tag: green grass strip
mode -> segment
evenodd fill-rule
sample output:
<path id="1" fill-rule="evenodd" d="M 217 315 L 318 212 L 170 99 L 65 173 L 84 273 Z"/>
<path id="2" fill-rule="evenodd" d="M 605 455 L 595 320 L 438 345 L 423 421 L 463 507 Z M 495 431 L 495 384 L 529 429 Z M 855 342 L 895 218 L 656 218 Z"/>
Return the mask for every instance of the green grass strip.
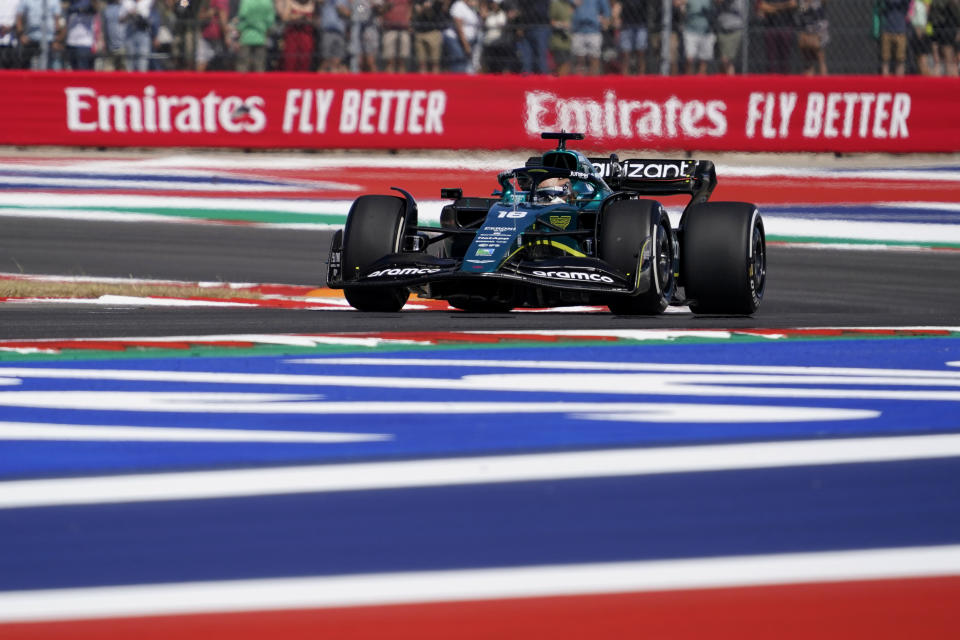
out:
<path id="1" fill-rule="evenodd" d="M 950 249 L 960 249 L 960 243 L 948 243 L 917 241 L 910 241 L 879 239 L 842 238 L 806 236 L 783 236 L 768 234 L 766 238 L 768 242 L 783 242 L 799 244 L 821 244 L 840 245 L 844 244 L 866 246 L 881 246 L 914 247 Z"/>

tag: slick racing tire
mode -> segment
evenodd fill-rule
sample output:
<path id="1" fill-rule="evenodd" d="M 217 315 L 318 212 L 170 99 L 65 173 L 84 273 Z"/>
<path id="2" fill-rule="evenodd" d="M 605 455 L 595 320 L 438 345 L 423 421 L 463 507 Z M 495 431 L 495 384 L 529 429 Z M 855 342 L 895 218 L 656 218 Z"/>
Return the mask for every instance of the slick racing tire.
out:
<path id="1" fill-rule="evenodd" d="M 348 215 L 343 233 L 342 250 L 342 272 L 345 281 L 356 278 L 357 274 L 387 255 L 399 252 L 404 230 L 405 200 L 399 197 L 380 195 L 365 195 L 356 199 Z M 377 312 L 395 312 L 401 310 L 408 298 L 410 292 L 404 287 L 353 287 L 344 284 L 344 295 L 349 304 L 360 311 Z"/>
<path id="2" fill-rule="evenodd" d="M 634 296 L 625 296 L 608 301 L 610 311 L 618 315 L 654 315 L 662 313 L 668 305 L 675 288 L 676 245 L 668 216 L 660 203 L 652 200 L 629 199 L 612 202 L 602 211 L 598 233 L 598 254 L 600 258 L 621 272 L 634 282 L 634 287 L 643 287 L 645 279 L 649 283 L 646 290 Z"/>
<path id="3" fill-rule="evenodd" d="M 681 259 L 681 278 L 691 310 L 697 314 L 732 315 L 751 315 L 757 311 L 763 297 L 766 278 L 766 257 L 765 236 L 762 218 L 754 204 L 734 202 L 717 202 L 694 205 L 685 212 L 682 236 Z"/>

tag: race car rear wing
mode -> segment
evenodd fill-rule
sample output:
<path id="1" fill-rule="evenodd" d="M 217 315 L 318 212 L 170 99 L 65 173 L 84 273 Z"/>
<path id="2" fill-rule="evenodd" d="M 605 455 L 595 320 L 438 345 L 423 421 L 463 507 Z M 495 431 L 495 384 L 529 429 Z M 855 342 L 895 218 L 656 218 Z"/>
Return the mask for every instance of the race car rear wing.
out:
<path id="1" fill-rule="evenodd" d="M 608 186 L 615 191 L 629 191 L 647 195 L 691 195 L 691 204 L 707 201 L 717 184 L 716 171 L 713 162 L 692 160 L 639 159 L 620 160 L 614 154 L 607 158 L 589 158 L 590 162 L 595 166 Z"/>

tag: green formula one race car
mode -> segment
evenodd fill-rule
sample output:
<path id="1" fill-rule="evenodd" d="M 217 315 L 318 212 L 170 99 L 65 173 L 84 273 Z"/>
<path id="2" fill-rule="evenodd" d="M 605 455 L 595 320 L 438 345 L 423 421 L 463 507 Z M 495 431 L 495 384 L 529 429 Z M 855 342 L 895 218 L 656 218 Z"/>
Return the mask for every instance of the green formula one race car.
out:
<path id="1" fill-rule="evenodd" d="M 583 140 L 583 133 L 542 133 L 542 139 L 557 140 L 556 148 L 528 160 L 523 167 L 500 173 L 494 197 L 464 197 L 461 189 L 442 189 L 441 197 L 454 201 L 443 208 L 439 227 L 419 225 L 416 200 L 405 190 L 393 187 L 400 195 L 363 195 L 354 201 L 343 228 L 333 236 L 328 265 L 328 287 L 342 289 L 349 304 L 362 311 L 393 312 L 401 310 L 411 292 L 425 298 L 445 300 L 455 308 L 473 312 L 504 312 L 521 307 L 537 308 L 580 305 L 606 305 L 615 315 L 660 315 L 670 305 L 687 305 L 695 314 L 755 314 L 765 293 L 766 251 L 763 222 L 755 205 L 738 202 L 707 202 L 717 183 L 713 162 L 688 160 L 619 160 L 615 153 L 606 158 L 590 158 L 566 147 L 569 140 Z M 662 204 L 650 196 L 690 196 L 675 230 Z"/>

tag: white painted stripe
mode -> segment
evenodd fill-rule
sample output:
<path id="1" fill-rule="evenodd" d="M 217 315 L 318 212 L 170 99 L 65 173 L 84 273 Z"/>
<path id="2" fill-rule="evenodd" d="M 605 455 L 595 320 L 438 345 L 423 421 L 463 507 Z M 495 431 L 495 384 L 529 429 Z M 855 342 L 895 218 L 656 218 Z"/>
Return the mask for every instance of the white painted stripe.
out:
<path id="1" fill-rule="evenodd" d="M 202 223 L 203 219 L 163 215 L 116 211 L 67 209 L 63 208 L 35 208 L 25 209 L 4 207 L 0 204 L 0 216 L 22 218 L 46 218 L 91 221 L 103 221 L 158 222 L 184 224 L 188 222 L 197 223 Z"/>
<path id="2" fill-rule="evenodd" d="M 181 180 L 176 176 L 171 176 L 158 180 L 139 180 L 100 178 L 95 177 L 85 178 L 42 177 L 26 175 L 0 175 L 0 185 L 10 189 L 29 187 L 34 188 L 47 186 L 57 188 L 67 188 L 74 187 L 108 189 L 141 189 L 155 191 L 173 190 L 182 191 L 235 193 L 240 192 L 283 192 L 310 189 L 343 189 L 346 185 L 335 183 L 319 183 L 314 186 L 283 184 L 254 184 L 233 182 L 199 181 L 189 181 Z"/>
<path id="3" fill-rule="evenodd" d="M 2 623 L 143 616 L 373 606 L 540 597 L 589 595 L 676 590 L 952 576 L 960 574 L 960 545 L 937 546 L 646 561 L 351 575 L 323 577 L 282 578 L 25 591 L 0 593 L 0 619 Z"/>
<path id="4" fill-rule="evenodd" d="M 812 376 L 824 376 L 882 378 L 898 384 L 947 385 L 960 385 L 960 372 L 930 370 L 836 367 L 750 365 L 581 361 L 449 359 L 435 358 L 343 357 L 309 358 L 291 358 L 285 361 L 291 364 L 325 364 L 383 366 L 451 367 L 538 369 L 566 369 L 582 371 L 611 371 L 702 372 L 740 374 L 759 374 L 772 382 L 782 382 L 773 375 L 796 375 L 805 377 L 788 380 L 794 383 L 825 382 Z M 617 332 L 618 337 L 638 339 L 674 339 L 678 337 L 721 337 L 729 337 L 729 332 L 660 332 L 653 330 L 635 332 Z M 596 333 L 589 330 L 582 332 L 573 331 L 569 335 L 586 335 Z M 510 332 L 463 332 L 483 334 L 509 333 Z M 844 380 L 826 380 L 839 385 Z M 0 366 L 0 374 L 6 371 Z M 932 379 L 918 382 L 917 379 Z M 647 337 L 647 333 L 657 337 Z"/>
<path id="5" fill-rule="evenodd" d="M 960 212 L 960 203 L 954 202 L 907 201 L 890 201 L 888 202 L 881 202 L 871 203 L 870 206 L 901 209 L 905 208 L 941 211 Z"/>
<path id="6" fill-rule="evenodd" d="M 167 196 L 128 194 L 70 194 L 66 204 L 64 194 L 31 192 L 27 193 L 3 192 L 0 196 L 0 205 L 12 206 L 62 208 L 68 204 L 72 207 L 88 207 L 93 210 L 109 207 L 114 208 L 179 208 L 195 210 L 212 209 L 246 211 L 275 211 L 279 213 L 302 213 L 307 214 L 326 213 L 347 215 L 353 200 L 241 198 Z"/>
<path id="7" fill-rule="evenodd" d="M 838 220 L 809 220 L 777 215 L 765 214 L 763 218 L 767 236 L 807 237 L 853 239 L 895 242 L 960 243 L 960 224 L 939 224 Z"/>
<path id="8" fill-rule="evenodd" d="M 383 344 L 421 344 L 422 340 L 384 339 L 373 337 L 356 337 L 349 334 L 317 335 L 283 334 L 229 334 L 225 335 L 215 335 L 132 337 L 85 338 L 81 341 L 90 344 L 120 342 L 133 345 L 142 342 L 150 342 L 193 343 L 216 346 L 217 342 L 249 342 L 259 344 L 278 345 L 298 347 L 315 347 L 320 344 L 344 344 L 373 347 Z M 64 339 L 54 338 L 42 338 L 25 340 L 0 339 L 0 349 L 7 342 L 21 343 L 26 342 L 37 345 L 62 343 Z M 317 298 L 318 304 L 326 299 Z"/>
<path id="9" fill-rule="evenodd" d="M 266 286 L 304 286 L 302 285 L 291 285 L 229 282 L 221 281 L 200 281 L 196 282 L 188 281 L 151 279 L 128 277 L 106 277 L 63 275 L 21 274 L 23 273 L 0 272 L 0 279 L 9 279 L 19 281 L 30 281 L 51 282 L 121 284 L 136 284 L 177 286 L 205 288 L 226 288 L 242 290 Z"/>
<path id="10" fill-rule="evenodd" d="M 455 378 L 446 377 L 319 375 L 259 374 L 217 372 L 78 369 L 0 366 L 0 377 L 63 379 L 126 380 L 162 382 L 316 386 L 444 390 L 453 391 L 504 391 L 570 394 L 591 393 L 625 395 L 694 395 L 706 397 L 882 399 L 920 401 L 960 401 L 960 373 L 953 371 L 920 371 L 915 379 L 902 377 L 911 370 L 868 370 L 860 374 L 835 375 L 830 371 L 792 371 L 782 374 L 761 368 L 752 374 L 714 368 L 722 365 L 681 365 L 686 369 L 667 369 L 667 365 L 651 364 L 647 372 L 590 373 L 574 372 L 473 374 Z M 475 403 L 439 402 L 402 402 L 364 403 L 358 406 L 357 412 L 414 411 L 420 405 L 426 412 L 430 406 L 452 409 L 459 404 L 464 409 Z M 332 404 L 312 403 L 286 407 L 284 412 L 305 413 L 352 413 Z M 11 392 L 0 395 L 0 404 L 19 406 L 44 397 L 42 392 Z M 954 387 L 958 389 L 937 390 L 911 387 Z M 77 397 L 94 396 L 86 392 L 77 392 Z M 828 388 L 806 387 L 821 384 Z M 72 396 L 60 394 L 63 401 Z"/>
<path id="11" fill-rule="evenodd" d="M 9 440 L 103 441 L 217 442 L 310 443 L 336 443 L 382 441 L 392 439 L 391 434 L 346 433 L 342 432 L 297 431 L 234 429 L 144 427 L 140 426 L 112 426 L 9 422 L 0 422 L 0 441 Z"/>
<path id="12" fill-rule="evenodd" d="M 184 298 L 146 297 L 109 295 L 105 295 L 95 298 L 16 298 L 9 302 L 14 303 L 76 304 L 110 306 L 118 305 L 127 306 L 154 307 L 256 307 L 261 305 L 255 302 L 243 302 L 219 300 L 204 300 Z"/>
<path id="13" fill-rule="evenodd" d="M 322 396 L 277 394 L 109 391 L 4 391 L 0 396 L 0 405 L 59 410 L 150 412 L 235 413 L 277 415 L 372 415 L 395 416 L 404 415 L 531 414 L 559 413 L 586 420 L 630 420 L 638 422 L 673 423 L 683 422 L 706 423 L 763 423 L 854 420 L 875 418 L 880 415 L 876 410 L 809 407 L 688 403 L 683 404 L 657 402 L 635 403 L 498 402 L 467 402 L 447 401 L 425 402 L 330 402 L 322 400 Z"/>
<path id="14" fill-rule="evenodd" d="M 948 458 L 960 456 L 960 434 L 751 443 L 745 444 L 629 449 L 404 461 L 317 465 L 275 468 L 8 481 L 0 483 L 0 509 L 127 502 L 206 499 L 251 496 L 445 486 L 716 471 Z"/>
<path id="15" fill-rule="evenodd" d="M 221 225 L 234 223 L 217 218 L 215 213 L 209 218 L 200 218 L 172 215 L 160 215 L 118 211 L 39 208 L 33 209 L 16 209 L 0 206 L 0 217 L 59 219 L 101 222 L 147 222 L 175 224 Z M 343 224 L 306 222 L 299 223 L 243 222 L 247 226 L 254 227 L 313 231 L 336 230 L 342 228 Z"/>

